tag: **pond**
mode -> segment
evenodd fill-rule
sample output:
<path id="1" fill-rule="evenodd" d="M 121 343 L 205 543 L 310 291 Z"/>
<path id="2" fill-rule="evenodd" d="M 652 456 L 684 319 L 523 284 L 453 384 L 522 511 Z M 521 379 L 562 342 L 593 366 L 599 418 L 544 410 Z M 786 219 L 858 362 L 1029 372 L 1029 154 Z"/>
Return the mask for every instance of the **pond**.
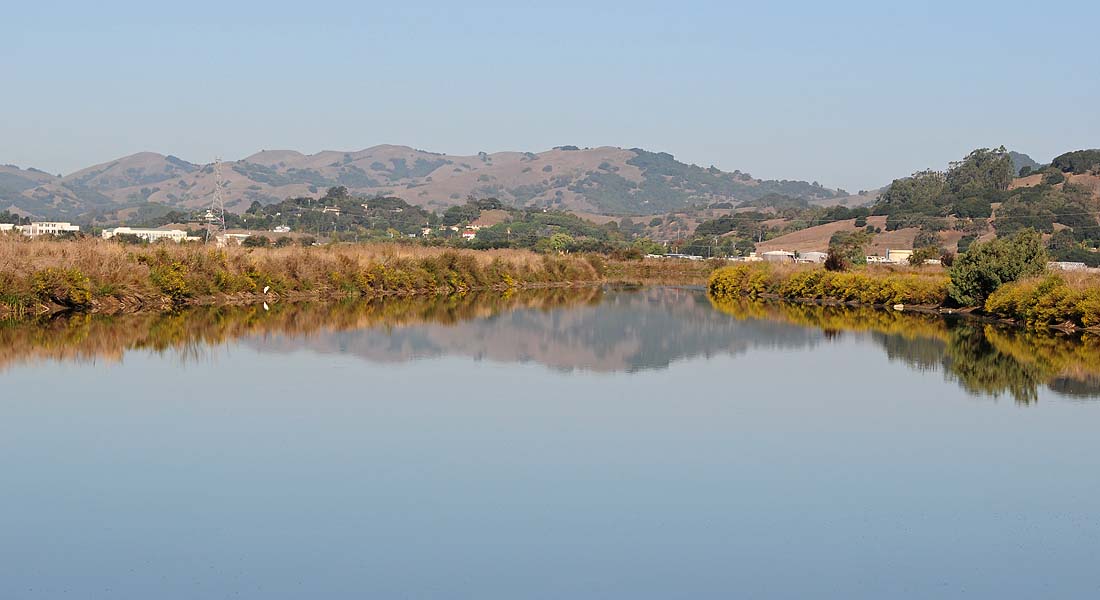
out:
<path id="1" fill-rule="evenodd" d="M 650 287 L 572 290 L 315 305 L 303 304 L 196 309 L 171 315 L 83 316 L 0 325 L 0 598 L 730 598 L 1096 597 L 1100 584 L 1094 565 L 1099 553 L 1100 339 L 1009 330 L 971 321 L 877 310 L 750 302 L 714 305 L 700 289 Z"/>

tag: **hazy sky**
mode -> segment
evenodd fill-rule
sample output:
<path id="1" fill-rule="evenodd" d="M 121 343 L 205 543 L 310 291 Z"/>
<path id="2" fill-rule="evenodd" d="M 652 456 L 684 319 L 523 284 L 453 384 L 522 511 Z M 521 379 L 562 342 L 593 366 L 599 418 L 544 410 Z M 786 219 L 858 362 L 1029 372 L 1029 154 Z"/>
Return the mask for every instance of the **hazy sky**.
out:
<path id="1" fill-rule="evenodd" d="M 921 168 L 938 167 L 975 147 L 1005 145 L 1044 161 L 1065 150 L 1100 146 L 1100 79 L 1095 58 L 1100 2 L 1067 0 L 1051 8 L 1035 2 L 621 2 L 330 2 L 319 3 L 97 2 L 11 2 L 0 13 L 0 54 L 4 59 L 0 91 L 0 161 L 62 173 L 146 149 L 198 162 L 240 158 L 260 149 L 349 150 L 390 142 L 446 153 L 545 149 L 557 145 L 640 147 L 673 153 L 682 160 L 773 178 L 805 179 L 852 189 L 877 186 Z"/>

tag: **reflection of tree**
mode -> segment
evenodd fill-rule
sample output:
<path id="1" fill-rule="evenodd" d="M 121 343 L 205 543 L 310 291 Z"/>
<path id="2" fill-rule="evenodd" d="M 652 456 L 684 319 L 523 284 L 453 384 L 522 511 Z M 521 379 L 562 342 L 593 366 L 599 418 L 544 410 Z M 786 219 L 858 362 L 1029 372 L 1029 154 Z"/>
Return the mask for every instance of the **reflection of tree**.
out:
<path id="1" fill-rule="evenodd" d="M 1031 403 L 1037 399 L 1037 387 L 1049 378 L 1039 369 L 1034 366 L 1021 363 L 995 346 L 985 334 L 985 327 L 961 325 L 953 328 L 944 358 L 944 367 L 964 388 L 973 393 L 983 393 L 995 396 L 1008 392 L 1020 403 Z"/>
<path id="2" fill-rule="evenodd" d="M 1100 340 L 1095 335 L 1075 336 L 1053 333 L 1011 329 L 960 319 L 947 319 L 934 314 L 908 313 L 864 307 L 829 306 L 740 299 L 733 302 L 715 302 L 716 308 L 739 319 L 767 319 L 795 323 L 829 332 L 841 330 L 867 332 L 882 345 L 891 359 L 897 359 L 920 371 L 943 369 L 946 375 L 971 393 L 998 396 L 1009 393 L 1017 402 L 1030 403 L 1036 400 L 1039 386 L 1045 385 L 1054 391 L 1077 396 L 1100 396 Z"/>

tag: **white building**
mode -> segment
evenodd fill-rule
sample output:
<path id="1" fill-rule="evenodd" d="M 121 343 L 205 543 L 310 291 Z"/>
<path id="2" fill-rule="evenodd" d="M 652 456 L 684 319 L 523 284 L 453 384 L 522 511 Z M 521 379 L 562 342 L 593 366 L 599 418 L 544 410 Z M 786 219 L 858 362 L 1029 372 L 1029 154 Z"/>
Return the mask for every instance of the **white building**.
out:
<path id="1" fill-rule="evenodd" d="M 288 226 L 282 225 L 284 226 L 278 226 L 274 227 L 272 231 L 275 233 L 289 233 L 292 229 Z"/>
<path id="2" fill-rule="evenodd" d="M 1084 271 L 1088 269 L 1087 264 L 1081 262 L 1055 261 L 1053 262 L 1048 262 L 1047 267 L 1052 270 L 1075 271 Z"/>
<path id="3" fill-rule="evenodd" d="M 770 251 L 764 252 L 760 255 L 765 262 L 795 262 L 795 254 L 792 252 L 781 250 Z"/>
<path id="4" fill-rule="evenodd" d="M 908 264 L 909 259 L 913 254 L 914 250 L 895 250 L 887 249 L 885 262 L 895 264 Z"/>
<path id="5" fill-rule="evenodd" d="M 14 224 L 4 223 L 0 223 L 0 232 L 12 232 L 16 226 Z"/>
<path id="6" fill-rule="evenodd" d="M 803 263 L 824 263 L 829 254 L 825 252 L 812 251 L 808 252 L 803 252 L 799 254 L 797 261 Z"/>
<path id="7" fill-rule="evenodd" d="M 471 240 L 475 239 L 477 235 L 477 231 L 473 229 L 467 229 L 460 235 L 467 240 Z"/>
<path id="8" fill-rule="evenodd" d="M 243 233 L 225 233 L 227 234 L 220 235 L 216 237 L 216 245 L 219 247 L 224 247 L 231 244 L 240 246 L 251 234 Z"/>
<path id="9" fill-rule="evenodd" d="M 101 235 L 103 239 L 110 239 L 118 235 L 131 235 L 136 236 L 148 242 L 155 242 L 163 240 L 168 240 L 179 243 L 186 240 L 187 236 L 186 232 L 182 230 L 142 229 L 136 229 L 128 227 L 118 227 L 110 229 L 105 229 Z"/>
<path id="10" fill-rule="evenodd" d="M 80 227 L 67 222 L 32 222 L 29 226 L 24 226 L 22 230 L 24 235 L 30 236 L 51 235 L 55 235 L 72 232 L 73 233 L 79 232 Z"/>

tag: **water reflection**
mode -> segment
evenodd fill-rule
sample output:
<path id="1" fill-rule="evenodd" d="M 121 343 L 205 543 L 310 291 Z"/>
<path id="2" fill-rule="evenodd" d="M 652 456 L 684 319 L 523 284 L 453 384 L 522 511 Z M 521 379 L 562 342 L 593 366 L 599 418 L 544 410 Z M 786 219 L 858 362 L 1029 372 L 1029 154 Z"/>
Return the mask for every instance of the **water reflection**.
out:
<path id="1" fill-rule="evenodd" d="M 919 372 L 942 373 L 973 395 L 1008 396 L 1024 404 L 1035 401 L 1042 386 L 1064 396 L 1083 398 L 1100 397 L 1100 341 L 1094 336 L 1073 336 L 1012 330 L 967 320 L 880 310 L 748 301 L 714 304 L 699 290 L 676 288 L 612 289 L 591 288 L 499 294 L 401 298 L 339 304 L 277 304 L 266 310 L 261 306 L 198 308 L 167 315 L 75 316 L 31 323 L 19 322 L 0 325 L 0 368 L 43 360 L 89 362 L 122 360 L 127 351 L 142 350 L 169 355 L 182 361 L 217 360 L 210 349 L 230 340 L 262 353 L 308 352 L 357 356 L 370 362 L 401 362 L 430 357 L 459 356 L 503 362 L 534 362 L 559 371 L 628 372 L 666 368 L 675 361 L 743 353 L 760 349 L 805 350 L 851 336 L 876 344 L 891 358 Z M 854 378 L 862 367 L 853 364 Z"/>
<path id="2" fill-rule="evenodd" d="M 1007 395 L 1024 404 L 1037 400 L 1039 388 L 1044 387 L 1062 395 L 1084 398 L 1100 396 L 1100 339 L 1093 335 L 1074 335 L 1020 330 L 958 317 L 943 317 L 938 315 L 906 313 L 863 307 L 844 307 L 745 300 L 731 303 L 714 303 L 715 308 L 740 320 L 767 320 L 801 325 L 821 330 L 825 335 L 845 331 L 862 333 L 882 346 L 891 360 L 900 361 L 918 371 L 942 371 L 948 379 L 956 382 L 971 394 L 996 397 Z"/>

